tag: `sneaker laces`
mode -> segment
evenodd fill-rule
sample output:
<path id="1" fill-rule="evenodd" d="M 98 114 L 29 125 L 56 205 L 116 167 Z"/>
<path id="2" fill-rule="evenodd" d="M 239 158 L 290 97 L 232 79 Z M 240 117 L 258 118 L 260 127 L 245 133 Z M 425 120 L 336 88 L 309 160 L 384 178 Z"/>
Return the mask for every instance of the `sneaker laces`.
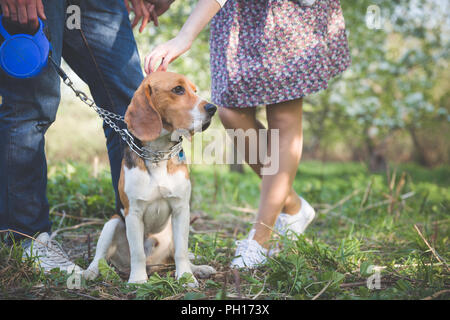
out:
<path id="1" fill-rule="evenodd" d="M 283 234 L 285 233 L 289 226 L 290 225 L 293 223 L 289 221 L 289 215 L 284 213 L 280 213 L 275 223 L 274 229 Z"/>
<path id="2" fill-rule="evenodd" d="M 275 223 L 274 229 L 279 233 L 287 236 L 297 238 L 298 235 L 302 234 L 314 218 L 315 216 L 315 212 L 311 205 L 305 200 L 299 196 L 301 203 L 301 208 L 297 214 L 291 215 L 284 213 L 280 213 Z"/>
<path id="3" fill-rule="evenodd" d="M 266 259 L 267 250 L 262 247 L 257 241 L 253 240 L 255 232 L 254 228 L 250 233 L 248 239 L 240 240 L 236 241 L 237 247 L 235 256 L 238 257 L 240 256 L 243 261 L 245 265 L 251 266 L 263 263 Z"/>
<path id="4" fill-rule="evenodd" d="M 55 268 L 59 268 L 62 271 L 73 272 L 78 267 L 70 260 L 68 256 L 65 252 L 60 244 L 51 238 L 48 237 L 48 234 L 42 234 L 33 241 L 26 250 L 26 255 L 30 257 L 36 257 L 40 266 L 46 271 L 49 271 Z"/>

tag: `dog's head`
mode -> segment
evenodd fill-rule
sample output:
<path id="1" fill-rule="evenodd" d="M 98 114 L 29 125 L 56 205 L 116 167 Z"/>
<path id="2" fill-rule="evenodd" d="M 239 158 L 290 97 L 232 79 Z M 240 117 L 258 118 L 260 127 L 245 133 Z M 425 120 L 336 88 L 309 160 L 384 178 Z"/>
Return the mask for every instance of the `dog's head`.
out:
<path id="1" fill-rule="evenodd" d="M 154 72 L 147 76 L 135 93 L 125 115 L 125 121 L 130 132 L 143 142 L 155 140 L 163 134 L 172 133 L 176 131 L 191 135 L 198 131 L 206 130 L 209 126 L 212 117 L 218 108 L 196 95 L 196 86 L 184 76 L 179 74 L 168 72 Z"/>

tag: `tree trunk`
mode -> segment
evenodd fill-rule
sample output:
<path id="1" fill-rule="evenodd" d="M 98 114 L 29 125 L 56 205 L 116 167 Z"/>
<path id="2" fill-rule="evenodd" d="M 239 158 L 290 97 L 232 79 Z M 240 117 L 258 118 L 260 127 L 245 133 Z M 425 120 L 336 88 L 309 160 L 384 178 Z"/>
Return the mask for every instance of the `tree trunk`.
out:
<path id="1" fill-rule="evenodd" d="M 237 150 L 234 144 L 233 146 L 233 163 L 229 165 L 230 171 L 233 172 L 237 172 L 243 174 L 244 172 L 244 168 L 243 164 L 241 164 L 237 163 L 237 158 L 238 158 L 237 154 Z"/>
<path id="2" fill-rule="evenodd" d="M 369 160 L 369 170 L 372 172 L 383 172 L 387 169 L 387 164 L 385 156 L 383 151 L 381 150 L 382 148 L 377 147 L 375 141 L 369 136 L 368 131 L 369 130 L 365 130 L 366 132 L 366 144 L 368 152 Z"/>
<path id="3" fill-rule="evenodd" d="M 427 167 L 431 166 L 426 156 L 426 152 L 420 142 L 416 132 L 414 128 L 409 128 L 409 130 L 408 130 L 410 134 L 415 148 L 416 154 L 415 156 L 419 164 L 423 166 L 427 166 Z"/>
<path id="4" fill-rule="evenodd" d="M 241 164 L 230 164 L 230 171 L 233 172 L 237 172 L 243 174 L 244 172 L 244 166 Z"/>

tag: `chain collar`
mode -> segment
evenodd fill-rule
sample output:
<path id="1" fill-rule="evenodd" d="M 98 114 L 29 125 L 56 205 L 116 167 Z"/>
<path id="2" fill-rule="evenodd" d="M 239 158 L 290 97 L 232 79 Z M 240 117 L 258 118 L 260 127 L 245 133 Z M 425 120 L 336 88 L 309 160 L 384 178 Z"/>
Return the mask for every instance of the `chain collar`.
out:
<path id="1" fill-rule="evenodd" d="M 145 147 L 141 148 L 143 149 L 143 154 L 141 157 L 148 161 L 152 162 L 153 163 L 157 163 L 161 161 L 168 160 L 174 157 L 179 156 L 183 149 L 182 148 L 182 139 L 180 139 L 177 143 L 168 150 L 166 151 L 153 151 Z"/>
<path id="2" fill-rule="evenodd" d="M 176 144 L 172 146 L 167 150 L 163 151 L 158 150 L 156 151 L 149 148 L 145 146 L 139 146 L 135 141 L 135 137 L 131 134 L 126 129 L 122 129 L 126 134 L 127 138 L 123 140 L 129 145 L 130 149 L 143 159 L 152 163 L 157 163 L 162 161 L 167 160 L 179 155 L 183 151 L 182 144 L 182 138 L 181 136 Z"/>

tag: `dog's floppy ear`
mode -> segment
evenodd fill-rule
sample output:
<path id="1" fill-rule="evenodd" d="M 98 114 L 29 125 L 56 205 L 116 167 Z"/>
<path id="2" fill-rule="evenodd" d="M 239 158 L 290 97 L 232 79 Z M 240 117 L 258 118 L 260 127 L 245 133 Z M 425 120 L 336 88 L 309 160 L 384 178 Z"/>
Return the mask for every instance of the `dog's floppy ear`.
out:
<path id="1" fill-rule="evenodd" d="M 125 121 L 128 127 L 128 130 L 141 141 L 151 141 L 156 139 L 160 135 L 162 128 L 162 122 L 160 114 L 158 113 L 153 104 L 151 97 L 151 89 L 150 85 L 142 85 L 135 93 L 125 115 Z"/>

